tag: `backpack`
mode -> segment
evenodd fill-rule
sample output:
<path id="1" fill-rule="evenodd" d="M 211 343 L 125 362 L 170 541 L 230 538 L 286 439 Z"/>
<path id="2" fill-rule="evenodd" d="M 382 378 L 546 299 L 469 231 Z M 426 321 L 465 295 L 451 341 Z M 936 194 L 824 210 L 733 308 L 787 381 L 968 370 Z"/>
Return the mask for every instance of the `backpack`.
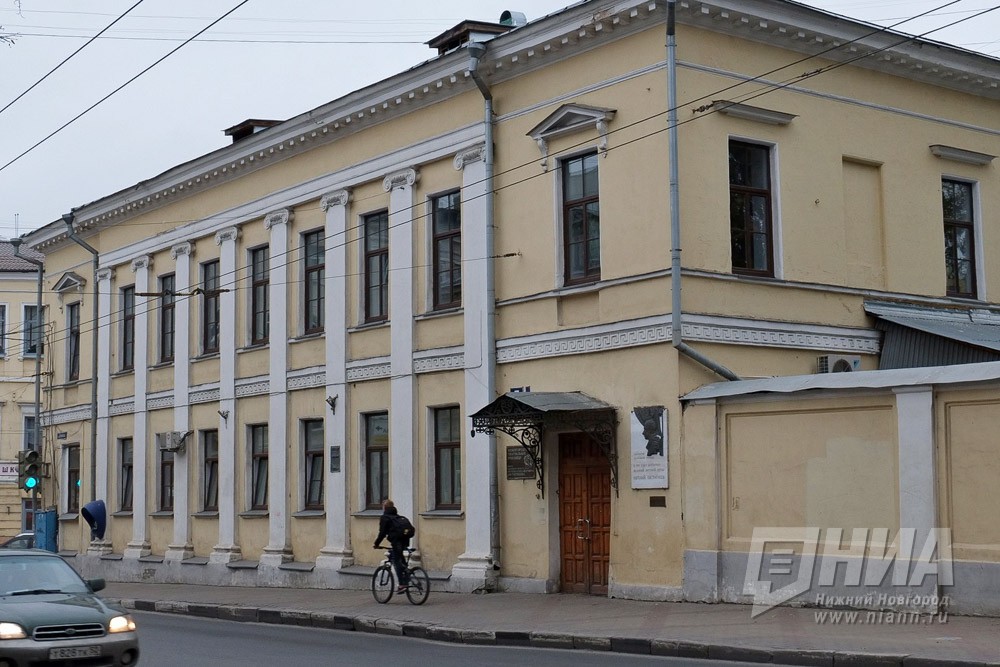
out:
<path id="1" fill-rule="evenodd" d="M 400 515 L 392 515 L 389 521 L 388 536 L 390 540 L 410 539 L 415 533 L 414 527 L 407 517 Z"/>

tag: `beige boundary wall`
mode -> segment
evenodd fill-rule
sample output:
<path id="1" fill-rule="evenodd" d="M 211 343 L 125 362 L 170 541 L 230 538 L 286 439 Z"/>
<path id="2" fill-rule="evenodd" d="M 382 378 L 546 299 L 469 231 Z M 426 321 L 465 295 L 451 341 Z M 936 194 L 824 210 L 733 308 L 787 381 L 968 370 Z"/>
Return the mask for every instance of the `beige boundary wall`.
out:
<path id="1" fill-rule="evenodd" d="M 900 607 L 899 598 L 917 594 L 949 600 L 940 609 L 959 613 L 996 614 L 1000 609 L 1000 530 L 994 517 L 1000 490 L 1000 442 L 1000 362 L 947 367 L 776 378 L 709 385 L 684 396 L 683 439 L 686 599 L 705 601 L 753 602 L 748 582 L 769 580 L 774 591 L 810 575 L 807 588 L 787 603 L 802 605 L 844 604 L 861 607 Z M 889 560 L 882 544 L 913 534 L 913 557 L 918 558 L 925 548 L 934 548 L 935 574 L 917 581 L 917 563 L 912 563 L 901 581 L 894 579 L 899 557 L 879 581 L 877 560 Z M 807 547 L 792 541 L 763 542 L 771 528 L 820 536 L 815 560 L 810 566 Z M 775 549 L 791 550 L 790 572 L 770 567 Z M 834 576 L 820 577 L 825 566 L 837 566 Z M 861 574 L 859 586 L 850 581 L 854 572 Z M 753 560 L 763 543 L 763 559 Z"/>

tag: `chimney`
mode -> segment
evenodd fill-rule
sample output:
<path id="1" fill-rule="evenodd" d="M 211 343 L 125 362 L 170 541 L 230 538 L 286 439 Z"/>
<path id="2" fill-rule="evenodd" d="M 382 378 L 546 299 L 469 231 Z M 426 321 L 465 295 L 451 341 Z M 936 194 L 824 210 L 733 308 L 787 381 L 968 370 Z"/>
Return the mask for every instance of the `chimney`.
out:
<path id="1" fill-rule="evenodd" d="M 466 20 L 425 43 L 430 47 L 436 49 L 439 55 L 452 51 L 472 41 L 484 42 L 509 31 L 527 24 L 526 16 L 520 12 L 507 11 L 502 12 L 499 23 Z"/>

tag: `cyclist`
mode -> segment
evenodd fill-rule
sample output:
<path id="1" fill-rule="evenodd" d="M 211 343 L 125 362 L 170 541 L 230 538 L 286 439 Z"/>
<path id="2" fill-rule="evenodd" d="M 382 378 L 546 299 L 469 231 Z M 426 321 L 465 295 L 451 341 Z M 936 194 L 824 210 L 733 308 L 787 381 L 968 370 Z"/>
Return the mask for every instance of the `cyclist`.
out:
<path id="1" fill-rule="evenodd" d="M 396 593 L 405 593 L 408 583 L 408 574 L 405 563 L 403 549 L 409 546 L 410 538 L 394 528 L 395 519 L 399 514 L 392 500 L 387 499 L 382 503 L 383 513 L 380 519 L 379 531 L 373 545 L 375 549 L 382 548 L 381 541 L 387 537 L 391 546 L 390 555 L 390 560 L 395 570 L 399 586 Z"/>

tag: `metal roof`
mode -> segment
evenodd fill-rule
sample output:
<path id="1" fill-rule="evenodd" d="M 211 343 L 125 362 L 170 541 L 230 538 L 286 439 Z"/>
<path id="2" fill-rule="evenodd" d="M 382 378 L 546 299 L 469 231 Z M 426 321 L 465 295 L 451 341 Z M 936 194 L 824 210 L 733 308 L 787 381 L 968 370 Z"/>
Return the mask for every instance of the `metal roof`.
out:
<path id="1" fill-rule="evenodd" d="M 1000 317 L 990 311 L 983 310 L 951 309 L 932 309 L 893 304 L 872 303 L 865 303 L 865 311 L 879 318 L 895 324 L 974 346 L 1000 351 Z"/>
<path id="2" fill-rule="evenodd" d="M 931 367 L 802 375 L 715 383 L 703 386 L 681 397 L 682 401 L 709 400 L 765 393 L 793 393 L 808 390 L 825 390 L 892 389 L 898 387 L 1000 381 L 1000 361 L 981 363 Z"/>
<path id="3" fill-rule="evenodd" d="M 541 412 L 573 411 L 586 410 L 614 410 L 613 406 L 580 392 L 508 392 L 503 396 Z"/>

